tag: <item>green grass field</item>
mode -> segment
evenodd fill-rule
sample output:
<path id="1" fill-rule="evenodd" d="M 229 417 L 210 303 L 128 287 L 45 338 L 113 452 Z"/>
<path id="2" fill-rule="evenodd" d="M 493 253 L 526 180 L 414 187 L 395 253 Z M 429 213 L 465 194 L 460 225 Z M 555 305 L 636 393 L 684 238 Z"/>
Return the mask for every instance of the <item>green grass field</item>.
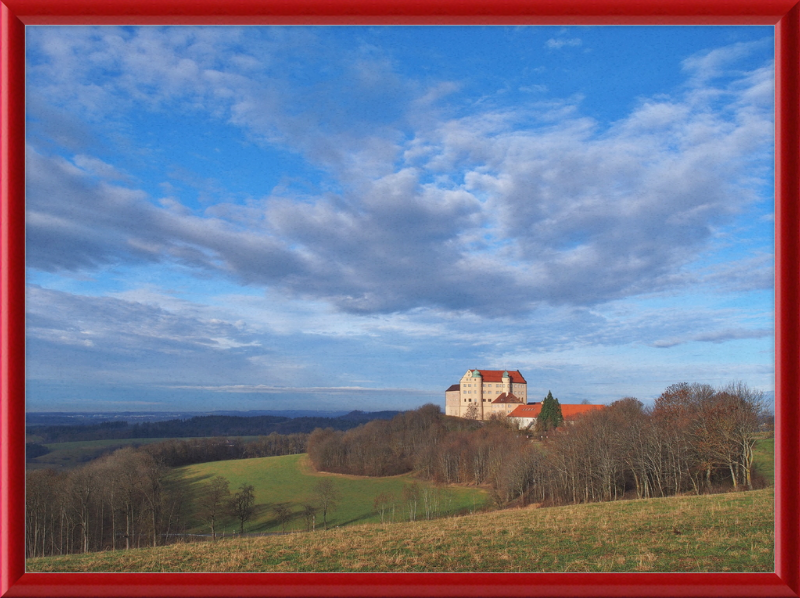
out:
<path id="1" fill-rule="evenodd" d="M 357 525 L 328 530 L 274 536 L 231 539 L 136 550 L 30 559 L 26 562 L 29 571 L 398 571 L 615 572 L 694 571 L 770 572 L 774 570 L 773 488 L 756 491 L 543 508 L 530 507 L 412 523 Z"/>
<path id="2" fill-rule="evenodd" d="M 207 463 L 178 468 L 175 473 L 189 482 L 193 495 L 213 476 L 219 475 L 228 479 L 232 493 L 244 483 L 254 485 L 256 508 L 253 520 L 245 524 L 245 532 L 269 532 L 282 530 L 271 507 L 276 503 L 289 502 L 295 515 L 286 526 L 286 531 L 303 529 L 307 526 L 300 512 L 303 504 L 315 502 L 314 487 L 321 478 L 332 479 L 341 496 L 338 508 L 328 515 L 328 525 L 333 527 L 362 523 L 380 523 L 380 515 L 373 506 L 375 497 L 382 492 L 391 492 L 395 498 L 394 521 L 406 519 L 402 496 L 404 486 L 415 481 L 410 474 L 379 478 L 339 475 L 314 472 L 306 454 Z M 482 508 L 488 497 L 486 491 L 478 488 L 450 487 L 442 489 L 441 510 L 446 514 L 469 512 Z M 239 527 L 238 520 L 229 518 L 223 521 L 221 528 L 229 532 Z M 208 533 L 208 526 L 196 521 L 191 531 Z M 426 516 L 421 499 L 417 518 Z M 392 520 L 392 509 L 385 513 L 385 519 Z M 431 484 L 419 481 L 418 485 L 433 488 Z M 322 517 L 320 513 L 317 517 L 317 525 L 322 526 Z"/>
<path id="3" fill-rule="evenodd" d="M 757 472 L 764 477 L 768 484 L 774 485 L 774 437 L 765 437 L 758 440 L 754 448 L 754 465 Z"/>
<path id="4" fill-rule="evenodd" d="M 330 529 L 262 537 L 226 538 L 211 542 L 181 543 L 165 547 L 28 559 L 28 571 L 553 571 L 703 571 L 766 572 L 774 570 L 774 492 L 772 487 L 757 491 L 541 508 L 512 509 L 425 520 L 422 508 L 417 522 L 405 522 L 405 511 L 399 499 L 393 523 L 382 523 L 372 504 L 377 493 L 387 491 L 401 498 L 403 486 L 414 481 L 410 474 L 379 479 L 317 473 L 310 469 L 306 455 L 289 456 L 198 464 L 176 470 L 196 492 L 210 478 L 219 474 L 230 480 L 232 490 L 244 482 L 255 486 L 257 513 L 244 529 L 253 533 L 280 529 L 270 506 L 277 502 L 291 501 L 296 512 L 305 501 L 313 500 L 313 485 L 324 476 L 334 481 L 341 494 L 340 507 L 330 515 Z M 451 511 L 474 512 L 488 499 L 484 491 L 474 488 L 449 488 Z M 756 445 L 756 469 L 771 485 L 774 478 L 774 439 L 764 437 Z M 286 528 L 290 530 L 306 529 L 299 512 Z M 239 525 L 231 519 L 223 522 L 228 533 Z M 196 520 L 196 532 L 208 532 L 207 527 Z"/>

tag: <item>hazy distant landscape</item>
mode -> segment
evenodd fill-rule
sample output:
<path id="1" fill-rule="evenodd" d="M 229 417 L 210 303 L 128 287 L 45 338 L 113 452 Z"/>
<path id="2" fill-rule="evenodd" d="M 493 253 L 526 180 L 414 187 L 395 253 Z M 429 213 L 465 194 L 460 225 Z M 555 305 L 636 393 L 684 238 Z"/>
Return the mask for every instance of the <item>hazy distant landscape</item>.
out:
<path id="1" fill-rule="evenodd" d="M 68 469 L 125 446 L 136 446 L 165 442 L 173 438 L 197 438 L 210 439 L 222 436 L 236 437 L 236 442 L 253 442 L 260 436 L 271 434 L 309 433 L 319 427 L 329 427 L 340 430 L 346 430 L 377 418 L 387 419 L 397 415 L 395 411 L 369 413 L 354 411 L 348 413 L 307 411 L 275 413 L 263 412 L 234 412 L 209 414 L 148 414 L 120 415 L 79 413 L 35 414 L 27 416 L 27 466 L 28 470 L 51 467 Z"/>
<path id="2" fill-rule="evenodd" d="M 289 418 L 310 417 L 334 418 L 345 415 L 351 411 L 287 410 L 264 410 L 244 411 L 233 410 L 229 411 L 198 412 L 190 411 L 181 412 L 177 411 L 139 411 L 131 412 L 127 411 L 111 412 L 71 412 L 67 411 L 45 412 L 26 412 L 26 426 L 90 425 L 109 422 L 125 422 L 129 424 L 174 420 L 178 419 L 183 420 L 197 417 L 220 416 L 248 417 L 263 416 L 269 416 Z"/>

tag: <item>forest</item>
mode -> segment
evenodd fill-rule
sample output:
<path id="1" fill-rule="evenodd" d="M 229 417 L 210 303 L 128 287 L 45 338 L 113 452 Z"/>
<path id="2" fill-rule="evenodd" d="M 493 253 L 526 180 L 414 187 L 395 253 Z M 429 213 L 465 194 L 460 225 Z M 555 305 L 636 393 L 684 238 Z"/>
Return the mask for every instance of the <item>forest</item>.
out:
<path id="1" fill-rule="evenodd" d="M 230 459 L 287 455 L 305 452 L 308 434 L 281 435 L 273 433 L 247 443 L 238 439 L 216 438 L 179 440 L 173 439 L 136 448 L 126 447 L 67 472 L 44 469 L 28 472 L 26 476 L 26 543 L 27 557 L 158 545 L 172 534 L 185 531 L 187 518 L 194 507 L 192 502 L 206 498 L 193 496 L 182 481 L 170 475 L 173 467 Z"/>
<path id="2" fill-rule="evenodd" d="M 759 428 L 766 416 L 763 394 L 737 382 L 716 390 L 709 385 L 681 383 L 668 387 L 648 409 L 635 398 L 622 398 L 604 409 L 586 413 L 574 422 L 563 423 L 554 429 L 521 431 L 501 417 L 481 424 L 466 420 L 448 421 L 433 404 L 397 416 L 389 421 L 374 421 L 345 432 L 330 429 L 313 431 L 308 440 L 308 455 L 317 470 L 362 475 L 390 475 L 413 471 L 422 478 L 446 484 L 489 484 L 497 504 L 538 502 L 548 504 L 563 504 L 611 500 L 627 497 L 646 498 L 713 491 L 724 488 L 751 488 L 763 483 L 753 471 L 753 448 Z"/>

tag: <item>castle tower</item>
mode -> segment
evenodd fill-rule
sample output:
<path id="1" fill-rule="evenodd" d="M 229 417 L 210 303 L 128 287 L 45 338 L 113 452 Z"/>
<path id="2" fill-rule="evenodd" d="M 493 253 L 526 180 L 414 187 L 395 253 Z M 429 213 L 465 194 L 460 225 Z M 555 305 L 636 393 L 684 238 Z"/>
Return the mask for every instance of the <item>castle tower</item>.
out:
<path id="1" fill-rule="evenodd" d="M 484 412 L 483 389 L 483 377 L 481 373 L 478 369 L 475 369 L 472 375 L 474 384 L 477 388 L 477 400 L 479 405 L 478 410 L 478 418 L 483 421 L 484 417 Z"/>
<path id="2" fill-rule="evenodd" d="M 504 371 L 502 378 L 502 387 L 503 391 L 507 395 L 511 394 L 512 390 L 511 378 L 508 371 Z"/>

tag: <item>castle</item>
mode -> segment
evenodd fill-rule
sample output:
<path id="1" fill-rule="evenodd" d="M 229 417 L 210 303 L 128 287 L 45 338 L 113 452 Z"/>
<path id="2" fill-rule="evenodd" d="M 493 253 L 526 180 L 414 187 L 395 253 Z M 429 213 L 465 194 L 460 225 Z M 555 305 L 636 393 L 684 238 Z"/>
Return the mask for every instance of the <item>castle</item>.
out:
<path id="1" fill-rule="evenodd" d="M 445 415 L 481 420 L 488 420 L 494 415 L 503 415 L 514 421 L 521 428 L 528 428 L 534 425 L 542 407 L 541 402 L 527 403 L 527 382 L 518 370 L 466 370 L 459 383 L 451 386 L 445 391 Z M 561 409 L 565 423 L 574 423 L 575 419 L 587 412 L 604 408 L 604 405 L 582 404 L 578 405 L 562 404 Z"/>
<path id="2" fill-rule="evenodd" d="M 519 371 L 487 370 L 480 370 L 476 369 L 467 371 L 462 377 L 459 383 L 451 386 L 445 391 L 445 414 L 460 417 L 482 420 L 488 419 L 493 415 L 501 415 L 508 416 L 516 407 L 527 404 L 527 382 Z"/>

